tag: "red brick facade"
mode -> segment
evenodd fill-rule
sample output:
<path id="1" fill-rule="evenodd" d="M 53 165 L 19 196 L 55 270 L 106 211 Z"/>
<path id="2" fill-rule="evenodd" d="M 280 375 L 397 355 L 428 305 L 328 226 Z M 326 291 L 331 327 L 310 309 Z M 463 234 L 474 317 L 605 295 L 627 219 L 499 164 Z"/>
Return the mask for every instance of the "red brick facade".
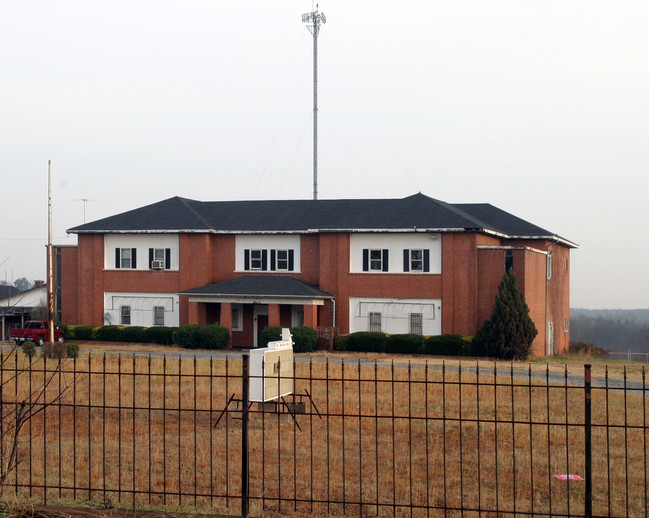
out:
<path id="1" fill-rule="evenodd" d="M 349 297 L 373 297 L 441 299 L 442 313 L 441 332 L 473 336 L 485 320 L 490 317 L 499 284 L 505 271 L 505 256 L 509 253 L 519 287 L 524 293 L 539 334 L 533 345 L 534 355 L 566 352 L 569 341 L 569 248 L 558 242 L 547 240 L 516 241 L 475 232 L 441 232 L 441 273 L 422 274 L 396 273 L 350 273 L 350 233 L 322 233 L 302 234 L 300 238 L 301 267 L 297 271 L 283 274 L 274 271 L 271 275 L 290 275 L 332 294 L 333 299 L 320 306 L 305 305 L 303 314 L 305 326 L 336 326 L 341 334 L 349 331 Z M 137 292 L 174 293 L 247 275 L 235 268 L 235 235 L 198 233 L 179 234 L 179 264 L 177 270 L 128 271 L 104 268 L 104 234 L 79 234 L 78 247 L 60 247 L 61 275 L 57 282 L 61 292 L 61 319 L 63 323 L 99 326 L 104 324 L 104 292 Z M 190 303 L 186 294 L 179 297 L 179 324 L 218 322 L 232 329 L 232 305 L 226 301 L 220 304 Z M 267 318 L 270 325 L 290 325 L 290 306 L 268 304 Z M 251 344 L 251 328 L 236 333 L 235 344 Z M 553 323 L 553 350 L 549 351 L 549 322 Z M 252 319 L 252 306 L 244 306 L 243 319 Z M 548 276 L 547 257 L 552 253 L 552 273 Z"/>

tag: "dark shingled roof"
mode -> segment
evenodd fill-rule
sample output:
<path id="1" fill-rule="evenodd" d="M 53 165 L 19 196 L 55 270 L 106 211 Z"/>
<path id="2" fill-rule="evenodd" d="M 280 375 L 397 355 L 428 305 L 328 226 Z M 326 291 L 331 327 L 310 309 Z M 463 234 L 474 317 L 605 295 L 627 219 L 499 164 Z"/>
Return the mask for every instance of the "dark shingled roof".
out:
<path id="1" fill-rule="evenodd" d="M 235 279 L 214 283 L 201 287 L 187 290 L 179 293 L 186 295 L 236 296 L 270 297 L 275 296 L 297 298 L 320 299 L 333 297 L 328 292 L 320 290 L 317 286 L 311 285 L 293 277 L 287 276 L 251 276 L 242 276 Z"/>
<path id="2" fill-rule="evenodd" d="M 499 233 L 511 237 L 547 238 L 560 240 L 569 246 L 577 246 L 550 232 L 488 204 L 450 204 L 419 193 L 402 199 L 291 200 L 245 201 L 224 201 L 204 202 L 175 197 L 130 211 L 68 229 L 69 233 L 196 232 L 239 233 L 270 232 L 346 231 L 386 231 L 405 230 L 454 231 L 468 230 Z"/>

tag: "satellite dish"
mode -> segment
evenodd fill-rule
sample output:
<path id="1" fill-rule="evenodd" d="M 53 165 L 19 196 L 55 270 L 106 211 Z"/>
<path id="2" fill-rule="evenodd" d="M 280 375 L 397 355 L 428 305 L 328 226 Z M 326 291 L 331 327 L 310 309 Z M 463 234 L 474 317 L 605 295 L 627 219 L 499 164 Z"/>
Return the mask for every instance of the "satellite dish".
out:
<path id="1" fill-rule="evenodd" d="M 111 314 L 107 312 L 103 315 L 104 319 L 110 323 L 111 318 Z"/>

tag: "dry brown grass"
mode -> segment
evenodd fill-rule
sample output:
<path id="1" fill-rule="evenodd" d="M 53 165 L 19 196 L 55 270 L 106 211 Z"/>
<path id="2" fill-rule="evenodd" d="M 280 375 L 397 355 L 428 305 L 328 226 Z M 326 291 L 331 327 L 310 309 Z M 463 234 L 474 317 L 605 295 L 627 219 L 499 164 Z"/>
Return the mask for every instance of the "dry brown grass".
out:
<path id="1" fill-rule="evenodd" d="M 366 363 L 352 365 L 318 361 L 296 364 L 296 394 L 312 393 L 314 402 L 296 422 L 277 423 L 253 406 L 250 415 L 250 487 L 252 515 L 275 511 L 290 514 L 454 516 L 457 511 L 444 512 L 444 508 L 465 510 L 464 515 L 496 515 L 496 510 L 520 513 L 582 514 L 585 483 L 560 481 L 553 476 L 569 472 L 584 476 L 584 388 L 561 386 L 493 371 L 493 364 L 464 362 L 461 375 L 453 362 L 446 363 L 444 372 L 431 363 L 414 362 L 408 367 Z M 29 423 L 20 445 L 22 463 L 9 481 L 22 500 L 86 503 L 144 508 L 195 509 L 210 513 L 236 513 L 240 510 L 241 422 L 232 412 L 213 427 L 232 394 L 241 397 L 241 360 L 185 360 L 109 355 L 85 357 L 68 363 L 51 390 L 78 380 L 61 405 L 51 407 Z M 643 514 L 647 449 L 644 400 L 638 391 L 593 391 L 593 474 L 594 514 L 619 516 Z M 3 401 L 12 401 L 12 393 L 27 394 L 54 364 L 25 373 L 5 390 Z M 541 366 L 540 370 L 563 372 L 561 368 Z M 592 376 L 605 376 L 603 368 L 597 367 Z"/>

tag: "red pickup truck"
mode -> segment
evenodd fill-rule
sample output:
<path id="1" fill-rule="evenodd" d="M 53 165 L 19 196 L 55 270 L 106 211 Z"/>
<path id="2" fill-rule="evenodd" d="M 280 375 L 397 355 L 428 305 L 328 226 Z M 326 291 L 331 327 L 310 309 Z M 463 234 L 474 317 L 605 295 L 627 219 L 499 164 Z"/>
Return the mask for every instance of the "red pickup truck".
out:
<path id="1" fill-rule="evenodd" d="M 22 342 L 30 340 L 41 346 L 46 342 L 49 341 L 49 323 L 44 321 L 26 321 L 24 328 L 10 330 L 10 339 L 14 341 L 17 345 Z M 55 329 L 54 336 L 56 342 L 63 343 L 65 338 L 64 333 L 61 329 Z"/>

